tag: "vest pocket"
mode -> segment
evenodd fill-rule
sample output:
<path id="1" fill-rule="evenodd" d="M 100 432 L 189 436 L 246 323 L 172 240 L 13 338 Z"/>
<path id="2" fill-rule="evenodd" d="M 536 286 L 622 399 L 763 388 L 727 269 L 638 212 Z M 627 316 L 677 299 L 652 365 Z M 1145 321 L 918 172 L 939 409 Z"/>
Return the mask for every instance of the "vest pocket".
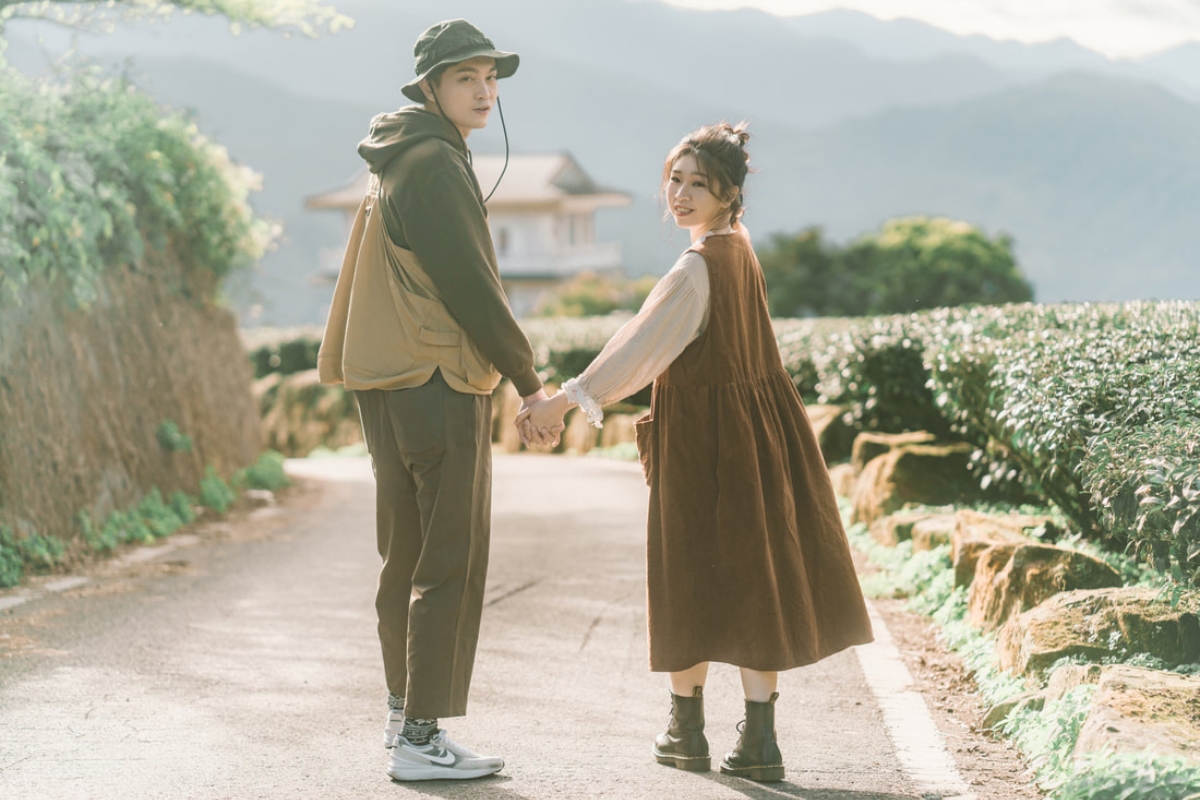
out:
<path id="1" fill-rule="evenodd" d="M 457 347 L 460 343 L 460 333 L 453 331 L 444 331 L 432 330 L 423 326 L 419 329 L 418 338 L 420 342 L 433 346 Z"/>

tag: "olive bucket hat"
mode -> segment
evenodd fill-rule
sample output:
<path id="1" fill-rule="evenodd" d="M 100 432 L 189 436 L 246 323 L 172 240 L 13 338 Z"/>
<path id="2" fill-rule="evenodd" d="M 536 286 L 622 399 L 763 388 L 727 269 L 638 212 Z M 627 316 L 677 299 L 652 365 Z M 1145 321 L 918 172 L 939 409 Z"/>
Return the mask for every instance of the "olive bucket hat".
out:
<path id="1" fill-rule="evenodd" d="M 433 25 L 421 34 L 414 47 L 416 78 L 402 87 L 402 93 L 408 98 L 418 103 L 424 103 L 426 99 L 419 85 L 435 69 L 444 65 L 457 63 L 476 57 L 487 57 L 495 59 L 498 78 L 507 78 L 515 73 L 519 64 L 519 54 L 495 50 L 494 44 L 476 27 L 464 19 L 454 19 Z"/>

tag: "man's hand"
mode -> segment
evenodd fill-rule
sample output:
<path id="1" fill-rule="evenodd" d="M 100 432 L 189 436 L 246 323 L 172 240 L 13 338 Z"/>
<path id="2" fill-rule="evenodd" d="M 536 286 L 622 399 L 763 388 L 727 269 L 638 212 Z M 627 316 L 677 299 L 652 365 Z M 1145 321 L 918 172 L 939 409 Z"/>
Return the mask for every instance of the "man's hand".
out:
<path id="1" fill-rule="evenodd" d="M 550 398 L 543 389 L 535 394 L 522 397 L 522 403 L 514 423 L 518 429 L 522 443 L 527 447 L 554 447 L 558 445 L 559 435 L 566 428 L 563 419 L 568 408 L 564 394 L 560 393 Z"/>

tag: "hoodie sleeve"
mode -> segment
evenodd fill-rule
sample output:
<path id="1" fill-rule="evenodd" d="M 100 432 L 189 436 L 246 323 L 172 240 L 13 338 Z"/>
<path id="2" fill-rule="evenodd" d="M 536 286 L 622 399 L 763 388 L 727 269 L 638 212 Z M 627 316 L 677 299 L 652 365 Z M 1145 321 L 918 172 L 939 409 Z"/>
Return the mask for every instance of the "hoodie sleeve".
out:
<path id="1" fill-rule="evenodd" d="M 415 253 L 440 294 L 444 304 L 486 358 L 512 382 L 522 397 L 535 393 L 543 386 L 534 369 L 534 357 L 530 343 L 514 318 L 501 285 L 492 240 L 481 203 L 464 158 L 453 151 L 451 144 L 431 140 L 413 148 L 403 159 L 403 167 L 389 165 L 382 177 L 385 203 L 389 206 L 386 216 L 400 219 L 407 245 Z"/>

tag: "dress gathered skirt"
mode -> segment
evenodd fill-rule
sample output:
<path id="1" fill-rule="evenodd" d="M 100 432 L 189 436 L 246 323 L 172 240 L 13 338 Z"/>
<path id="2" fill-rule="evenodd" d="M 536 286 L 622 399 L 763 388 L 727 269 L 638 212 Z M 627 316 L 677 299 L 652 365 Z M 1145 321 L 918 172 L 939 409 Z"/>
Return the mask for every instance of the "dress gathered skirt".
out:
<path id="1" fill-rule="evenodd" d="M 708 326 L 654 383 L 651 414 L 637 424 L 638 447 L 650 489 L 647 550 L 648 616 L 651 670 L 668 672 L 681 671 L 708 660 L 764 671 L 779 671 L 810 664 L 849 647 L 872 641 L 871 627 L 825 462 L 796 388 L 783 367 L 770 320 L 762 271 L 746 236 L 739 232 L 709 237 L 691 249 L 705 257 L 711 286 Z"/>

